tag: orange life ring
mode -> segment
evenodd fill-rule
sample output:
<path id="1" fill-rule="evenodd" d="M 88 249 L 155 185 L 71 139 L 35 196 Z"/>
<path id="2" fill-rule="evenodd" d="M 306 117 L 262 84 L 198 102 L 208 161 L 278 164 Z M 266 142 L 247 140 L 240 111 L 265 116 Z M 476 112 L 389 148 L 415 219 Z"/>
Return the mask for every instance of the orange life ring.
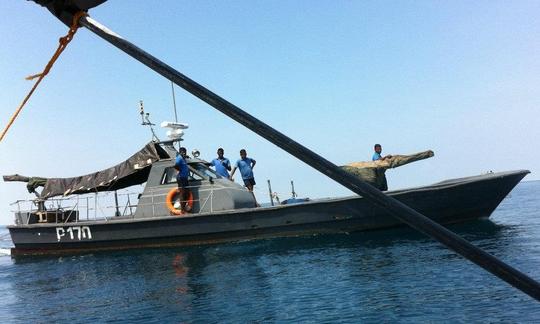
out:
<path id="1" fill-rule="evenodd" d="M 173 200 L 176 195 L 180 193 L 178 188 L 172 188 L 168 193 L 166 197 L 166 205 L 170 212 L 174 215 L 182 215 L 188 213 L 180 209 L 178 209 L 174 207 Z M 187 205 L 190 211 L 193 207 L 193 195 L 190 189 L 189 191 Z"/>

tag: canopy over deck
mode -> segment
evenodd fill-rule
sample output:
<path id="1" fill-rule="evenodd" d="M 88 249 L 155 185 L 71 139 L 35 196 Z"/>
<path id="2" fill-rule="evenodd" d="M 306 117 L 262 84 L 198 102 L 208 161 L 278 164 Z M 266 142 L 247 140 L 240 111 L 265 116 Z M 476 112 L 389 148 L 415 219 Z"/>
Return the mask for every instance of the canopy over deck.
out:
<path id="1" fill-rule="evenodd" d="M 27 187 L 30 192 L 34 192 L 37 187 L 44 186 L 43 190 L 40 195 L 40 198 L 47 199 L 55 196 L 75 194 L 82 194 L 90 192 L 107 191 L 112 191 L 143 183 L 147 181 L 151 165 L 157 161 L 164 159 L 169 159 L 174 157 L 171 152 L 161 147 L 159 143 L 150 142 L 139 151 L 126 160 L 110 168 L 93 173 L 77 177 L 65 178 L 26 177 L 18 175 L 4 176 L 4 181 L 20 181 L 28 183 Z"/>

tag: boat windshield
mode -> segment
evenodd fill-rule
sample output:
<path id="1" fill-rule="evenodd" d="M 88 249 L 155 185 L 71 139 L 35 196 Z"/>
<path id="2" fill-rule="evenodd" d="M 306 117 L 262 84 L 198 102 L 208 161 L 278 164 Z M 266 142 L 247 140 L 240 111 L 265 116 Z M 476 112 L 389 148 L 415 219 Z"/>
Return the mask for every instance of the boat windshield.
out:
<path id="1" fill-rule="evenodd" d="M 189 181 L 203 180 L 207 180 L 210 178 L 222 178 L 216 173 L 210 169 L 202 163 L 198 163 L 194 164 L 189 164 Z M 178 172 L 174 167 L 166 168 L 161 184 L 166 184 L 175 183 Z"/>
<path id="2" fill-rule="evenodd" d="M 215 171 L 211 169 L 207 166 L 201 163 L 197 163 L 195 164 L 189 164 L 190 170 L 191 168 L 195 169 L 195 171 L 206 179 L 213 178 L 222 178 L 222 176 L 218 175 Z"/>

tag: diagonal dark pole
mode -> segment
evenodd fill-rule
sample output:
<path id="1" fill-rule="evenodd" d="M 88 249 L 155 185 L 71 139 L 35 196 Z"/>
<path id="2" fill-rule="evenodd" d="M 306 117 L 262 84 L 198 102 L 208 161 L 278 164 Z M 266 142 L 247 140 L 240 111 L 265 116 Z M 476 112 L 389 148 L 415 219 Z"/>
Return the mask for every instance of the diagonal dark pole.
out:
<path id="1" fill-rule="evenodd" d="M 423 233 L 437 240 L 451 249 L 520 290 L 539 301 L 540 301 L 540 284 L 531 278 L 486 252 L 476 247 L 462 238 L 397 200 L 384 194 L 370 185 L 359 179 L 351 176 L 332 163 L 281 133 L 172 68 L 121 37 L 89 17 L 80 18 L 80 24 L 126 53 L 213 107 L 322 173 L 376 205 L 383 208 L 396 218 Z M 50 6 L 49 10 L 65 23 L 70 21 L 72 15 L 66 11 L 58 11 Z M 105 2 L 100 0 L 96 3 Z"/>
<path id="2" fill-rule="evenodd" d="M 89 17 L 84 17 L 80 19 L 80 24 L 126 53 L 213 107 L 322 173 L 373 203 L 383 208 L 398 219 L 416 229 L 430 236 L 471 261 L 534 298 L 540 301 L 540 284 L 531 278 L 486 252 L 478 248 L 462 238 L 397 200 L 384 194 L 375 188 L 356 177 L 352 177 L 337 166 L 254 117 L 174 69 L 116 34 Z"/>

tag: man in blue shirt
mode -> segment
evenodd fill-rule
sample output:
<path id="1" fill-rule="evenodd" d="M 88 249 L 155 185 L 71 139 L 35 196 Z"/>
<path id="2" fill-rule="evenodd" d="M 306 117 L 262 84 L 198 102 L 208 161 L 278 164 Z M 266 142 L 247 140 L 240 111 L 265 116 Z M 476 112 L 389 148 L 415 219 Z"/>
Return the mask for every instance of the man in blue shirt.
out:
<path id="1" fill-rule="evenodd" d="M 372 157 L 372 161 L 380 160 L 384 160 L 393 156 L 389 155 L 382 157 L 381 153 L 382 151 L 382 146 L 379 144 L 375 144 L 374 146 L 374 150 L 375 152 Z"/>
<path id="2" fill-rule="evenodd" d="M 240 172 L 245 185 L 250 192 L 253 192 L 253 188 L 255 184 L 254 176 L 252 171 L 256 163 L 255 160 L 247 157 L 246 149 L 242 149 L 240 152 L 240 159 L 236 162 L 235 166 L 232 170 L 230 177 L 231 181 L 237 168 L 240 169 Z"/>
<path id="3" fill-rule="evenodd" d="M 189 205 L 186 203 L 189 198 L 189 183 L 188 179 L 189 175 L 189 171 L 188 166 L 186 161 L 187 153 L 186 149 L 182 146 L 179 151 L 180 153 L 176 158 L 174 168 L 178 170 L 177 179 L 178 187 L 181 197 L 181 209 L 189 212 Z"/>
<path id="4" fill-rule="evenodd" d="M 379 168 L 375 169 L 376 175 L 377 178 L 381 179 L 381 185 L 377 188 L 383 191 L 384 191 L 388 190 L 387 181 L 385 174 L 385 170 L 383 169 L 377 169 Z M 382 154 L 382 147 L 379 143 L 374 145 L 374 150 L 375 152 L 372 157 L 372 161 L 383 160 L 387 159 L 392 158 L 392 155 L 389 155 L 382 157 L 381 152 Z"/>
<path id="5" fill-rule="evenodd" d="M 217 174 L 225 178 L 229 178 L 229 176 L 230 176 L 228 171 L 231 171 L 231 165 L 229 159 L 225 158 L 224 156 L 224 152 L 223 148 L 218 148 L 217 152 L 218 156 L 217 158 L 212 160 L 211 163 L 215 168 Z"/>

